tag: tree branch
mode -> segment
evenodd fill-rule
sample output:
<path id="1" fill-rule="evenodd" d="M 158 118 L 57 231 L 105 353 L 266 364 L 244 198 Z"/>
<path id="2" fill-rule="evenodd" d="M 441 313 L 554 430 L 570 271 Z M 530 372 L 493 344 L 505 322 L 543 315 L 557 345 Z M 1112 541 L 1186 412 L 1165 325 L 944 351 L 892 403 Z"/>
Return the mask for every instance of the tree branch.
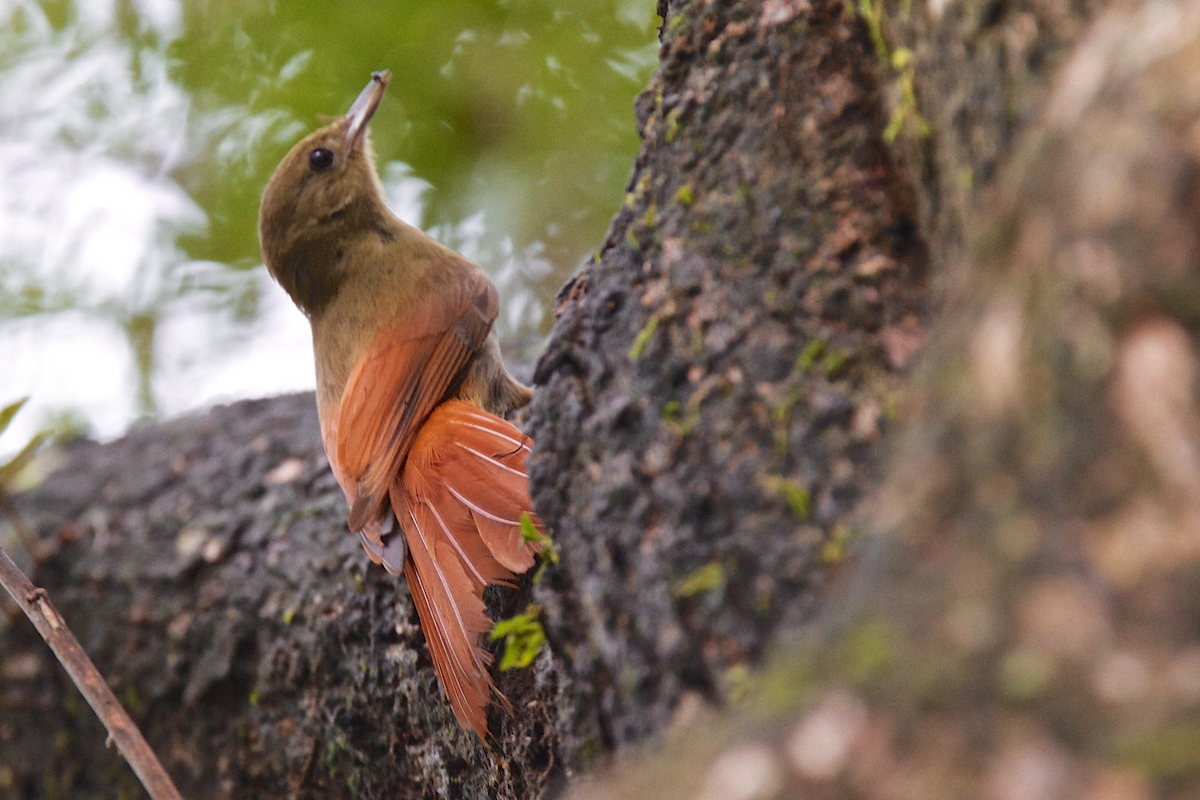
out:
<path id="1" fill-rule="evenodd" d="M 0 582 L 32 622 L 109 732 L 109 736 L 126 759 L 153 800 L 182 800 L 182 796 L 150 747 L 63 619 L 52 605 L 44 589 L 36 588 L 0 547 Z"/>

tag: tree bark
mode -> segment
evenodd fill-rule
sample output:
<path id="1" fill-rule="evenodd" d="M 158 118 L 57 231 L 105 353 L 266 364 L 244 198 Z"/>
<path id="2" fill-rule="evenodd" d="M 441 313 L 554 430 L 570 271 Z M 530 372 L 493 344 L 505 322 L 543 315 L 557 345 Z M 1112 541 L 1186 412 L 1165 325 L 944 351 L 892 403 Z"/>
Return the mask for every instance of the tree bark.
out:
<path id="1" fill-rule="evenodd" d="M 535 503 L 567 556 L 539 596 L 550 623 L 551 639 L 570 664 L 581 729 L 592 731 L 606 749 L 664 729 L 683 690 L 723 697 L 766 649 L 779 625 L 799 620 L 813 604 L 823 575 L 854 534 L 852 509 L 876 479 L 879 444 L 893 417 L 904 370 L 926 332 L 926 265 L 913 188 L 884 143 L 886 78 L 864 24 L 842 2 L 674 3 L 663 8 L 662 65 L 636 104 L 642 140 L 626 200 L 596 258 L 582 266 L 560 294 L 556 325 L 539 366 L 530 429 L 538 445 L 530 469 Z"/>
<path id="2" fill-rule="evenodd" d="M 1200 317 L 1197 313 L 1200 89 L 1200 8 L 1189 2 L 1115 4 L 1091 23 L 1059 26 L 1082 37 L 1038 97 L 1036 125 L 1017 126 L 1016 150 L 994 161 L 999 179 L 962 218 L 971 234 L 964 249 L 942 228 L 930 232 L 933 271 L 949 289 L 926 363 L 910 393 L 910 410 L 881 490 L 868 501 L 880 532 L 844 592 L 825 601 L 833 613 L 802 642 L 776 657 L 733 720 L 700 714 L 657 760 L 624 769 L 573 794 L 578 798 L 766 797 L 853 798 L 1190 798 L 1200 794 L 1200 635 L 1196 622 L 1200 567 L 1200 400 L 1198 388 Z M 922 110 L 931 120 L 957 118 L 956 95 L 927 88 L 959 85 L 940 74 L 930 59 Z M 933 162 L 952 175 L 980 138 L 941 136 Z M 1026 46 L 1055 21 L 1002 9 L 1001 41 L 1024 29 Z M 980 53 L 959 48 L 957 73 Z"/>
<path id="3" fill-rule="evenodd" d="M 49 593 L 188 797 L 526 796 L 545 784 L 556 752 L 546 734 L 556 686 L 547 655 L 530 671 L 500 674 L 499 685 L 521 711 L 510 724 L 497 715 L 502 741 L 493 753 L 457 726 L 436 682 L 404 585 L 369 566 L 345 524 L 346 507 L 322 453 L 313 397 L 307 394 L 219 407 L 208 414 L 136 430 L 112 445 L 76 444 L 57 455 L 62 464 L 40 487 L 18 499 L 22 514 L 42 534 L 43 551 L 32 578 Z M 11 615 L 4 633 L 0 764 L 8 797 L 84 797 L 141 796 L 132 775 L 115 754 L 104 750 L 104 732 L 31 631 Z M 512 592 L 492 603 L 500 614 L 512 614 Z"/>
<path id="4" fill-rule="evenodd" d="M 662 4 L 661 66 L 636 104 L 642 140 L 625 201 L 601 247 L 563 289 L 526 424 L 535 439 L 531 489 L 562 558 L 539 583 L 489 596 L 498 617 L 539 604 L 551 643 L 531 668 L 498 674 L 515 714 L 493 713 L 493 750 L 458 729 L 440 694 L 405 588 L 368 565 L 344 527 L 344 503 L 323 459 L 310 396 L 244 403 L 60 453 L 61 467 L 19 503 L 49 548 L 33 572 L 128 704 L 188 797 L 526 797 L 554 791 L 601 756 L 670 729 L 686 746 L 670 768 L 677 790 L 717 792 L 731 765 L 822 797 L 1100 796 L 1105 786 L 1184 796 L 1195 791 L 1195 685 L 1195 494 L 1200 478 L 1200 419 L 1194 406 L 1195 132 L 1195 11 L 1168 0 L 1094 19 L 1100 4 L 840 2 L 829 0 L 691 0 Z M 26 628 L 10 620 L 0 649 L 0 784 L 10 796 L 107 796 L 133 778 L 102 746 L 103 735 Z M 702 732 L 685 733 L 697 698 L 725 701 L 750 693 L 749 728 L 762 744 L 721 749 L 738 737 L 706 714 Z M 761 659 L 819 612 L 818 634 L 753 678 Z M 813 726 L 842 733 L 842 751 L 793 745 Z M 930 336 L 935 342 L 914 386 L 911 365 Z M 1031 789 L 1015 779 L 1051 776 Z"/>

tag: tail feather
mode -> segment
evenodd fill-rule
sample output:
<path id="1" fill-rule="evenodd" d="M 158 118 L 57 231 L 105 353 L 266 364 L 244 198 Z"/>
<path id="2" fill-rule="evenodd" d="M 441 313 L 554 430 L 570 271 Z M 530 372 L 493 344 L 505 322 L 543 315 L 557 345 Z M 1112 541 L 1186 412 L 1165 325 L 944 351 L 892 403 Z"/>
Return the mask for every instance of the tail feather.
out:
<path id="1" fill-rule="evenodd" d="M 531 567 L 539 544 L 524 541 L 519 520 L 527 513 L 540 528 L 528 494 L 525 459 L 529 451 L 528 439 L 515 426 L 464 401 L 450 400 L 437 407 L 420 430 L 409 453 L 400 481 L 391 490 L 391 501 L 410 548 L 404 569 L 440 682 L 460 723 L 487 739 L 487 706 L 495 687 L 488 669 L 491 657 L 479 644 L 479 636 L 493 628 L 481 598 L 486 584 L 508 583 Z"/>
<path id="2" fill-rule="evenodd" d="M 436 587 L 427 585 L 421 574 L 436 570 L 428 564 L 428 553 L 422 550 L 419 557 L 416 548 L 409 548 L 413 557 L 405 562 L 404 572 L 421 624 L 436 673 L 459 724 L 474 731 L 485 740 L 487 735 L 487 706 L 494 684 L 487 669 L 490 657 L 474 644 L 480 634 L 490 627 L 480 601 L 478 609 L 469 609 L 466 615 L 469 619 L 473 610 L 487 622 L 469 627 L 461 626 L 463 612 L 445 606 L 447 602 L 462 604 L 465 597 L 473 598 L 473 593 L 452 600 Z"/>
<path id="3" fill-rule="evenodd" d="M 462 450 L 456 462 L 457 468 L 446 476 L 446 487 L 465 507 L 469 508 L 485 544 L 495 559 L 515 573 L 523 573 L 533 566 L 535 553 L 541 550 L 541 544 L 526 542 L 521 532 L 520 519 L 528 513 L 536 528 L 542 529 L 542 523 L 531 511 L 525 460 L 530 451 L 530 440 L 511 423 L 468 406 L 456 421 L 453 446 Z"/>

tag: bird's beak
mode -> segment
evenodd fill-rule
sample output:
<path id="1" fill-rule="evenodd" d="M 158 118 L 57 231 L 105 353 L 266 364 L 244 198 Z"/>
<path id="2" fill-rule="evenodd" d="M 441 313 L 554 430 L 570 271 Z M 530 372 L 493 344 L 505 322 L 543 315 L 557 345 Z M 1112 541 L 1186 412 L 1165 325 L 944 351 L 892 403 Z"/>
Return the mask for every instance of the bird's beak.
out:
<path id="1" fill-rule="evenodd" d="M 348 148 L 352 148 L 362 136 L 380 103 L 391 77 L 390 71 L 373 72 L 371 80 L 353 103 L 346 115 L 350 122 L 346 132 L 346 141 Z"/>

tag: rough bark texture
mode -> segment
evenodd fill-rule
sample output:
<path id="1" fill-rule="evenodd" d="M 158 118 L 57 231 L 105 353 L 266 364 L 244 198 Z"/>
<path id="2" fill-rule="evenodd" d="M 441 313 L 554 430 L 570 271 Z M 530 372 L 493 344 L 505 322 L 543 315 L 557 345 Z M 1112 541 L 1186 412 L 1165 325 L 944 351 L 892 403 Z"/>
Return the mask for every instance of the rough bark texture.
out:
<path id="1" fill-rule="evenodd" d="M 1016 157 L 1001 160 L 1000 184 L 972 218 L 975 234 L 962 264 L 942 263 L 955 289 L 914 392 L 911 419 L 882 492 L 871 500 L 886 532 L 859 567 L 857 590 L 828 601 L 844 613 L 803 645 L 776 659 L 735 721 L 703 715 L 656 760 L 623 766 L 618 777 L 576 791 L 579 798 L 759 797 L 876 798 L 982 797 L 1003 800 L 1200 797 L 1200 506 L 1200 292 L 1200 146 L 1200 7 L 1190 2 L 1153 2 L 1113 8 L 1092 23 L 1054 81 L 1037 127 L 1026 131 Z M 946 97 L 928 100 L 931 118 Z"/>
<path id="2" fill-rule="evenodd" d="M 61 453 L 61 468 L 20 503 L 52 551 L 34 571 L 141 721 L 188 796 L 532 797 L 605 752 L 672 728 L 678 758 L 640 773 L 650 792 L 752 797 L 1110 797 L 1193 796 L 1200 791 L 1200 665 L 1195 601 L 1200 563 L 1200 414 L 1196 399 L 1200 25 L 1194 4 L 1161 0 L 1095 20 L 1100 3 L 1012 2 L 849 5 L 828 0 L 692 0 L 662 4 L 662 65 L 636 106 L 643 139 L 626 200 L 598 254 L 565 286 L 527 425 L 536 439 L 532 491 L 563 558 L 537 586 L 490 597 L 498 616 L 540 603 L 552 644 L 531 669 L 499 676 L 517 714 L 495 714 L 493 751 L 457 729 L 436 685 L 405 589 L 368 565 L 344 527 L 344 504 L 323 461 L 309 396 L 245 403 Z M 23 623 L 0 631 L 0 788 L 10 797 L 106 796 L 133 780 Z M 859 607 L 749 681 L 748 669 L 813 609 Z M 724 699 L 756 696 L 733 724 L 689 712 L 703 698 Z M 906 371 L 931 328 L 936 342 L 914 390 L 905 389 Z M 865 555 L 843 571 L 851 590 L 829 595 L 825 575 L 851 550 Z M 885 480 L 880 447 L 904 428 Z M 592 789 L 634 796 L 632 783 Z"/>
<path id="3" fill-rule="evenodd" d="M 894 410 L 898 376 L 924 335 L 925 279 L 909 187 L 898 175 L 879 133 L 887 123 L 877 61 L 865 26 L 839 1 L 812 3 L 677 3 L 664 9 L 662 65 L 637 103 L 643 141 L 623 208 L 595 259 L 582 267 L 560 294 L 559 317 L 539 367 L 530 430 L 539 445 L 530 466 L 535 503 L 567 555 L 539 597 L 548 612 L 552 640 L 570 662 L 580 709 L 580 730 L 594 726 L 605 747 L 624 744 L 665 726 L 686 687 L 721 696 L 760 657 L 780 622 L 797 620 L 850 533 L 849 514 L 875 478 L 881 432 Z"/>
<path id="4" fill-rule="evenodd" d="M 502 730 L 495 754 L 457 726 L 437 684 L 404 584 L 369 566 L 345 524 L 345 504 L 324 459 L 311 394 L 220 407 L 207 415 L 141 429 L 110 445 L 81 443 L 59 454 L 64 466 L 19 503 L 27 520 L 43 533 L 48 554 L 34 573 L 133 713 L 187 797 L 525 796 L 545 783 L 555 749 L 545 706 L 529 700 L 555 692 L 544 658 L 534 670 L 500 675 L 500 687 L 521 710 L 515 728 L 496 714 Z M 113 783 L 127 796 L 138 796 L 135 779 L 114 753 L 103 750 L 103 730 L 19 616 L 4 634 L 0 755 L 8 797 L 113 797 Z M 502 613 L 513 613 L 511 591 L 492 605 Z"/>

